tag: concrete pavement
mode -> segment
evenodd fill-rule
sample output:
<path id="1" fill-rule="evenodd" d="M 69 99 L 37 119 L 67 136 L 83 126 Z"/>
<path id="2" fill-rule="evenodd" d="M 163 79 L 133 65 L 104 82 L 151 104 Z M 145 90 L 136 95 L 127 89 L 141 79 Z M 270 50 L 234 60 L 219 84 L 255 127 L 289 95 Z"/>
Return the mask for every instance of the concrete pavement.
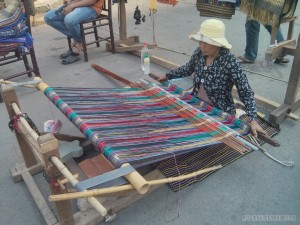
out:
<path id="1" fill-rule="evenodd" d="M 164 186 L 145 198 L 118 213 L 117 219 L 110 224 L 115 225 L 161 225 L 165 224 L 176 225 L 230 225 L 281 224 L 294 225 L 299 224 L 300 216 L 299 172 L 300 122 L 287 119 L 281 123 L 281 132 L 274 138 L 282 144 L 277 149 L 267 145 L 263 146 L 279 159 L 295 161 L 295 168 L 286 168 L 265 157 L 261 152 L 252 153 L 243 157 L 210 176 L 206 179 L 176 193 Z M 100 49 L 94 48 L 89 49 L 89 62 L 85 63 L 83 59 L 75 64 L 66 66 L 61 64 L 58 56 L 67 49 L 67 41 L 62 35 L 46 25 L 42 25 L 33 28 L 34 44 L 38 62 L 43 80 L 51 86 L 80 87 L 122 87 L 119 83 L 101 75 L 91 68 L 89 64 L 96 63 L 132 81 L 137 81 L 141 78 L 145 78 L 140 68 L 140 59 L 127 53 L 113 54 L 106 52 L 104 43 Z M 194 1 L 181 1 L 174 7 L 158 3 L 158 9 L 155 19 L 155 35 L 153 35 L 151 20 L 148 14 L 148 2 L 142 1 L 126 3 L 127 15 L 128 36 L 138 35 L 141 42 L 146 41 L 151 43 L 154 37 L 161 48 L 152 50 L 152 53 L 179 64 L 185 63 L 198 44 L 187 39 L 188 34 L 193 31 L 198 31 L 200 23 L 206 18 L 200 17 Z M 14 134 L 8 128 L 8 117 L 4 104 L 0 104 L 0 141 L 1 145 L 0 168 L 0 225 L 40 225 L 44 223 L 23 182 L 14 183 L 10 176 L 9 169 L 21 160 Z M 270 37 L 266 30 L 262 26 L 260 34 L 260 44 L 258 60 L 254 65 L 245 65 L 250 84 L 256 93 L 279 103 L 283 102 L 292 63 L 285 65 L 274 65 L 269 68 L 261 68 L 259 62 L 263 59 Z M 59 119 L 63 122 L 62 133 L 80 135 L 79 131 L 53 106 L 49 102 L 43 94 L 33 89 L 23 88 L 17 88 L 22 111 L 28 113 L 40 130 L 44 129 L 42 124 L 49 119 Z M 238 11 L 231 20 L 225 20 L 227 37 L 233 45 L 232 52 L 237 55 L 242 54 L 245 46 L 245 35 L 244 26 L 246 15 Z M 290 215 L 293 221 L 267 221 L 261 222 L 244 220 L 256 218 L 246 215 Z M 146 22 L 138 26 L 134 25 L 133 12 L 137 3 L 143 14 L 147 15 Z M 0 67 L 1 77 L 22 67 L 22 63 L 17 63 Z M 46 197 L 49 193 L 45 179 L 39 174 L 34 177 Z M 113 7 L 114 13 L 114 29 L 116 40 L 118 35 L 117 3 Z M 151 71 L 155 73 L 163 73 L 169 70 L 151 63 Z M 294 38 L 298 38 L 300 27 L 299 18 L 295 25 Z M 284 24 L 281 28 L 285 34 L 288 26 Z M 25 81 L 24 76 L 13 81 Z M 299 4 L 296 14 L 300 14 Z"/>

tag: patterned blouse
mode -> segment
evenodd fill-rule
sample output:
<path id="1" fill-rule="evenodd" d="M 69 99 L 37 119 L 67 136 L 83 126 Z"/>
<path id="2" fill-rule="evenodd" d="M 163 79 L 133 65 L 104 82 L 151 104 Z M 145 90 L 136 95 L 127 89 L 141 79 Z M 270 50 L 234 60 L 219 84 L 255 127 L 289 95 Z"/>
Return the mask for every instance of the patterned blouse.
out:
<path id="1" fill-rule="evenodd" d="M 168 80 L 194 75 L 193 83 L 194 85 L 192 92 L 196 97 L 202 83 L 208 97 L 214 106 L 235 116 L 235 107 L 232 95 L 232 90 L 234 84 L 238 90 L 239 98 L 244 104 L 248 115 L 251 120 L 255 118 L 257 111 L 254 94 L 249 84 L 246 76 L 240 64 L 232 53 L 230 53 L 228 49 L 222 48 L 221 49 L 219 54 L 210 66 L 206 66 L 205 61 L 206 56 L 201 51 L 199 46 L 194 52 L 188 63 L 176 69 L 172 70 L 166 74 Z"/>

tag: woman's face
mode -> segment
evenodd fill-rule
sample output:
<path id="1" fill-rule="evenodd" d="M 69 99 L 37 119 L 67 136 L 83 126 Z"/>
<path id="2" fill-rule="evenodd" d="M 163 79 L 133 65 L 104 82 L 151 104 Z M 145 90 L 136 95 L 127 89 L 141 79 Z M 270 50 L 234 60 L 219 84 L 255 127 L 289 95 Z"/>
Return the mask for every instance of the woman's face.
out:
<path id="1" fill-rule="evenodd" d="M 199 44 L 199 46 L 204 55 L 211 56 L 215 56 L 215 54 L 219 51 L 220 47 L 209 44 L 205 42 L 200 41 Z"/>

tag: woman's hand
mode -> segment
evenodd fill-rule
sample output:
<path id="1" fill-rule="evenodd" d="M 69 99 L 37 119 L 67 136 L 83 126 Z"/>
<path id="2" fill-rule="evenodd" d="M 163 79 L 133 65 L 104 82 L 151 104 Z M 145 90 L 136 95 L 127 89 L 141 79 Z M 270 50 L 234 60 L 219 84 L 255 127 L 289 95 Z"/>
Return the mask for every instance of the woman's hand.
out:
<path id="1" fill-rule="evenodd" d="M 157 80 L 158 82 L 162 82 L 167 80 L 167 78 L 166 74 L 163 74 L 162 76 L 161 74 Z"/>
<path id="2" fill-rule="evenodd" d="M 251 131 L 254 137 L 257 137 L 258 133 L 260 133 L 264 135 L 268 135 L 267 134 L 258 123 L 257 121 L 253 120 L 250 122 L 251 130 Z"/>

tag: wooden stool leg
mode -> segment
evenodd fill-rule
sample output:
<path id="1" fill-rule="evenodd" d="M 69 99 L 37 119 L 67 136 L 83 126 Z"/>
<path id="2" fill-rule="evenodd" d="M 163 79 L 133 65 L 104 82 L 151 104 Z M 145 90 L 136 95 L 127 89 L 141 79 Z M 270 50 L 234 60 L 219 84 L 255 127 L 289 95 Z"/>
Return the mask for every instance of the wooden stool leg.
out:
<path id="1" fill-rule="evenodd" d="M 94 29 L 93 27 L 94 31 L 94 34 L 97 48 L 98 47 L 100 47 L 100 45 L 98 41 L 97 42 L 98 38 L 98 31 L 96 25 L 96 21 L 93 21 L 93 23 Z M 98 22 L 101 23 L 101 21 Z"/>
<path id="2" fill-rule="evenodd" d="M 84 32 L 84 28 L 82 23 L 80 23 L 80 29 L 82 41 L 82 44 L 84 56 L 85 62 L 89 61 L 88 60 L 87 48 L 85 36 Z"/>
<path id="3" fill-rule="evenodd" d="M 71 38 L 69 37 L 67 37 L 68 45 L 70 51 L 72 51 L 72 47 Z"/>
<path id="4" fill-rule="evenodd" d="M 109 25 L 110 35 L 112 50 L 111 48 L 113 55 L 115 52 L 115 44 L 114 37 L 113 28 L 112 19 L 110 17 Z"/>
<path id="5" fill-rule="evenodd" d="M 30 71 L 32 69 L 29 65 L 28 58 L 27 60 L 27 56 L 28 55 L 24 54 L 22 56 L 24 64 L 26 71 Z M 26 73 L 28 74 L 28 77 L 32 77 L 32 73 L 30 72 Z"/>
<path id="6" fill-rule="evenodd" d="M 30 54 L 31 60 L 35 75 L 39 77 L 41 77 L 39 69 L 36 58 L 35 53 L 34 47 L 33 46 L 30 50 Z"/>

